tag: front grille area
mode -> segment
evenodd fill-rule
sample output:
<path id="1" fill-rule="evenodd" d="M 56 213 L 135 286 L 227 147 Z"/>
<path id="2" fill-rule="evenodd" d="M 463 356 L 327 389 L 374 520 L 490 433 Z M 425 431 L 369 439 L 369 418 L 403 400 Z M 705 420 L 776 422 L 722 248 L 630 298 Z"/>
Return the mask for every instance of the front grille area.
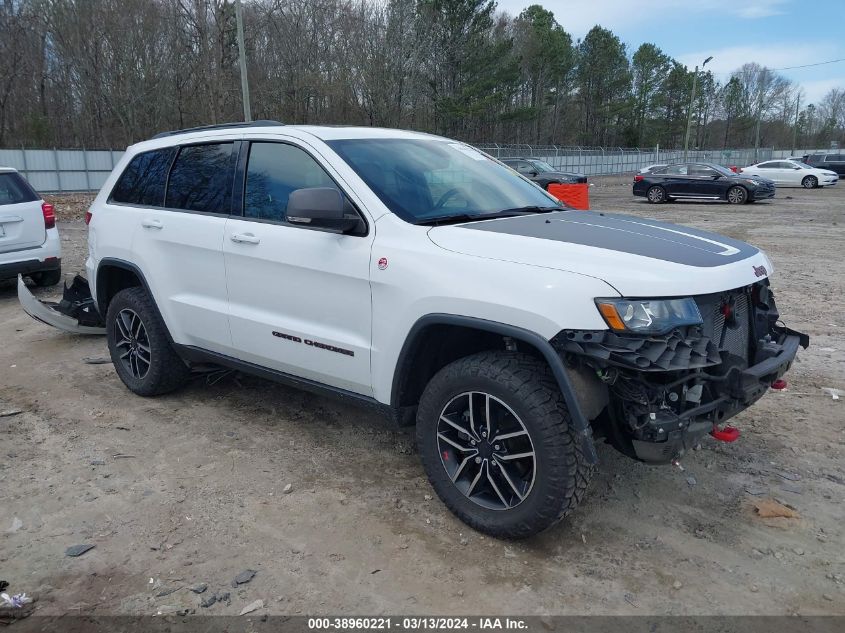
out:
<path id="1" fill-rule="evenodd" d="M 740 358 L 747 364 L 749 359 L 750 317 L 750 303 L 748 294 L 741 290 L 732 292 L 701 296 L 695 298 L 702 316 L 704 334 L 714 342 L 718 349 Z M 725 310 L 726 305 L 729 309 L 730 317 L 726 317 Z"/>

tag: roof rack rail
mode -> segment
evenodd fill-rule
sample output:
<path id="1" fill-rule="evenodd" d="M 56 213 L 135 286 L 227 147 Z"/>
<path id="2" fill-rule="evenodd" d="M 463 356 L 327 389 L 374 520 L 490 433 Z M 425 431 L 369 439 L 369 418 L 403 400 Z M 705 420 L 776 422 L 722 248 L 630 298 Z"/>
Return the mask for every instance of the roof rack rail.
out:
<path id="1" fill-rule="evenodd" d="M 158 139 L 181 134 L 211 130 L 247 127 L 257 127 L 280 126 L 285 125 L 279 121 L 271 120 L 257 120 L 250 122 L 237 122 L 218 124 L 188 128 L 177 130 L 161 132 L 152 137 L 152 139 Z"/>

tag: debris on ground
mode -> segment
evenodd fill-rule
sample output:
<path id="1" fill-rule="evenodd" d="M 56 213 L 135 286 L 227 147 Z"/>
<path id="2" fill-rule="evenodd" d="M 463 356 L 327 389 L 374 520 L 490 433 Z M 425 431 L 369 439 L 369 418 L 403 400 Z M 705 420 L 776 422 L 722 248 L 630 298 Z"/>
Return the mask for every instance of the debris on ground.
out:
<path id="1" fill-rule="evenodd" d="M 205 592 L 206 591 L 208 587 L 207 583 L 200 583 L 190 588 L 191 591 L 196 594 L 201 594 Z"/>
<path id="2" fill-rule="evenodd" d="M 165 597 L 177 591 L 182 587 L 178 586 L 174 586 L 172 587 L 167 587 L 163 589 L 156 593 L 156 597 L 160 598 L 161 597 Z"/>
<path id="3" fill-rule="evenodd" d="M 18 531 L 23 525 L 22 520 L 17 517 L 14 517 L 10 526 L 6 531 L 6 533 L 14 533 Z"/>
<path id="4" fill-rule="evenodd" d="M 253 579 L 257 572 L 254 570 L 249 570 L 249 569 L 240 573 L 233 579 L 232 583 L 232 587 L 237 588 L 238 585 L 247 584 Z"/>
<path id="5" fill-rule="evenodd" d="M 262 599 L 258 599 L 246 606 L 240 611 L 240 615 L 244 615 L 255 611 L 259 609 L 264 607 L 264 602 Z"/>
<path id="6" fill-rule="evenodd" d="M 845 395 L 845 391 L 840 389 L 827 387 L 823 387 L 821 390 L 831 396 L 833 400 L 840 400 L 841 396 Z"/>
<path id="7" fill-rule="evenodd" d="M 95 546 L 91 544 L 81 544 L 68 547 L 65 551 L 65 555 L 71 557 L 76 557 L 80 556 L 85 553 L 94 548 Z"/>
<path id="8" fill-rule="evenodd" d="M 774 518 L 778 517 L 791 518 L 800 518 L 798 512 L 772 499 L 765 499 L 753 502 L 758 515 L 762 518 Z"/>
<path id="9" fill-rule="evenodd" d="M 285 485 L 285 487 L 283 489 L 283 493 L 286 494 L 287 494 L 291 493 L 293 489 L 292 484 L 289 483 Z"/>
<path id="10" fill-rule="evenodd" d="M 0 411 L 0 417 L 9 417 L 13 416 L 18 415 L 24 412 L 22 409 L 9 409 Z"/>
<path id="11" fill-rule="evenodd" d="M 13 608 L 21 608 L 33 600 L 25 593 L 10 595 L 6 593 L 2 593 L 0 596 L 3 602 L 1 606 Z"/>
<path id="12" fill-rule="evenodd" d="M 97 357 L 83 357 L 82 360 L 85 364 L 95 365 L 100 364 L 110 364 L 112 361 L 110 357 L 104 356 Z"/>
<path id="13" fill-rule="evenodd" d="M 217 602 L 217 593 L 212 593 L 201 601 L 200 605 L 202 608 L 206 608 L 210 607 Z"/>

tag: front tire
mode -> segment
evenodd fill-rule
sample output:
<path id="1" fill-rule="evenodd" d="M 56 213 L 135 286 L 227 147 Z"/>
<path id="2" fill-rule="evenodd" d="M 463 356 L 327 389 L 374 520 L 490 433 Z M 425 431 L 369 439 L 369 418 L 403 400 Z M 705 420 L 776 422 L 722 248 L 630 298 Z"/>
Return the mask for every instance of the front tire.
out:
<path id="1" fill-rule="evenodd" d="M 559 389 L 547 365 L 528 355 L 502 352 L 484 352 L 455 361 L 438 372 L 427 385 L 420 402 L 417 417 L 417 441 L 424 468 L 435 491 L 448 508 L 460 519 L 478 531 L 500 538 L 526 538 L 552 526 L 574 509 L 585 495 L 593 469 L 585 460 L 572 428 L 569 414 Z"/>
<path id="2" fill-rule="evenodd" d="M 653 186 L 648 189 L 646 196 L 649 202 L 654 204 L 665 203 L 668 198 L 666 190 L 661 186 Z"/>
<path id="3" fill-rule="evenodd" d="M 734 186 L 729 189 L 727 193 L 727 199 L 729 203 L 738 205 L 746 203 L 748 199 L 748 193 L 744 187 L 738 186 Z"/>
<path id="4" fill-rule="evenodd" d="M 143 288 L 133 287 L 119 291 L 109 303 L 106 320 L 107 340 L 110 354 L 118 376 L 131 391 L 142 396 L 152 396 L 167 393 L 184 385 L 189 378 L 190 370 L 174 351 L 167 337 L 166 328 L 151 297 Z"/>
<path id="5" fill-rule="evenodd" d="M 806 176 L 802 181 L 802 186 L 806 189 L 813 189 L 818 187 L 818 179 L 813 176 Z"/>

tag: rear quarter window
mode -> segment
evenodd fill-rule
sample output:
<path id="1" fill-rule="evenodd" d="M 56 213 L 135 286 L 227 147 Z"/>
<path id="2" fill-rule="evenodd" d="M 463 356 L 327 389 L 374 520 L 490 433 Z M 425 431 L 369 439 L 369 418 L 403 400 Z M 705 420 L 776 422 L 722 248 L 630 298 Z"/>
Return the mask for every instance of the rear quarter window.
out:
<path id="1" fill-rule="evenodd" d="M 8 205 L 35 201 L 39 200 L 38 195 L 18 173 L 12 172 L 0 173 L 0 205 Z"/>
<path id="2" fill-rule="evenodd" d="M 230 214 L 236 155 L 233 142 L 186 146 L 182 147 L 170 173 L 167 185 L 165 205 L 168 208 L 207 213 Z"/>
<path id="3" fill-rule="evenodd" d="M 110 197 L 111 202 L 157 207 L 161 207 L 164 203 L 165 187 L 168 173 L 176 148 L 171 147 L 139 154 L 130 161 L 114 188 Z"/>

